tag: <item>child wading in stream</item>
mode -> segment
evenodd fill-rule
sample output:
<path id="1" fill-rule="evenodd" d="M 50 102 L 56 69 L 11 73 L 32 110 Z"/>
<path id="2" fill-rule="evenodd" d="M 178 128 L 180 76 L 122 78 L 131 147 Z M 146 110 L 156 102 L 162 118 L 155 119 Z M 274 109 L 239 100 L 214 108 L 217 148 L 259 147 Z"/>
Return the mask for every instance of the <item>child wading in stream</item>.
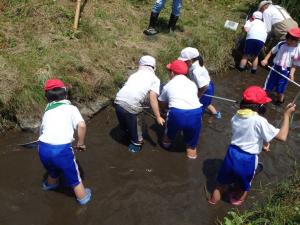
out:
<path id="1" fill-rule="evenodd" d="M 212 104 L 212 97 L 209 97 L 214 95 L 214 85 L 212 81 L 206 68 L 205 68 L 203 59 L 199 52 L 196 48 L 189 47 L 185 47 L 181 52 L 179 59 L 180 60 L 184 61 L 188 65 L 189 69 L 188 77 L 195 83 L 198 89 L 198 96 L 200 101 L 203 106 L 202 107 L 203 113 L 206 109 L 207 110 L 218 119 L 222 118 L 221 117 L 221 112 L 216 110 L 216 109 Z M 211 96 L 206 96 L 206 95 L 210 95 Z"/>
<path id="2" fill-rule="evenodd" d="M 63 82 L 58 79 L 50 79 L 52 80 L 47 80 L 44 86 L 45 94 L 48 102 L 42 121 L 39 140 L 39 153 L 40 159 L 48 174 L 47 178 L 42 185 L 42 189 L 46 191 L 58 188 L 60 175 L 63 178 L 65 185 L 73 188 L 76 197 L 79 204 L 83 205 L 89 202 L 91 198 L 91 190 L 88 188 L 84 188 L 80 175 L 71 144 L 73 140 L 74 130 L 77 129 L 78 135 L 78 141 L 75 149 L 82 151 L 86 149 L 84 142 L 86 131 L 86 125 L 78 109 L 67 100 L 67 90 Z"/>
<path id="3" fill-rule="evenodd" d="M 263 143 L 265 151 L 269 151 L 269 142 L 275 138 L 282 141 L 286 141 L 289 129 L 289 119 L 291 115 L 295 110 L 296 105 L 289 104 L 284 112 L 282 125 L 280 129 L 276 128 L 268 122 L 265 118 L 260 116 L 266 112 L 265 104 L 271 101 L 264 90 L 260 87 L 256 86 L 250 86 L 243 92 L 243 99 L 240 105 L 240 109 L 232 119 L 231 121 L 232 129 L 232 134 L 231 143 L 228 148 L 227 153 L 224 160 L 218 175 L 217 180 L 219 184 L 212 193 L 212 195 L 208 201 L 211 204 L 216 204 L 221 199 L 221 195 L 228 189 L 229 185 L 233 185 L 234 190 L 228 194 L 231 204 L 238 206 L 243 204 L 250 189 L 251 183 L 254 177 L 258 161 L 258 156 L 261 152 L 263 148 Z"/>
<path id="4" fill-rule="evenodd" d="M 241 72 L 246 70 L 246 67 L 248 59 L 252 59 L 252 63 L 251 74 L 255 74 L 257 69 L 258 63 L 258 56 L 266 41 L 267 37 L 267 29 L 265 24 L 262 20 L 262 13 L 258 11 L 257 11 L 252 14 L 252 15 L 250 19 L 248 20 L 244 26 L 244 31 L 247 32 L 246 40 L 242 58 L 240 62 L 239 69 Z"/>
<path id="5" fill-rule="evenodd" d="M 280 42 L 269 52 L 265 58 L 261 63 L 264 67 L 267 65 L 270 58 L 273 54 L 277 54 L 276 55 L 273 61 L 274 63 L 273 70 L 270 71 L 264 85 L 264 89 L 268 92 L 272 92 L 275 87 L 276 89 L 277 97 L 276 104 L 281 105 L 284 101 L 284 93 L 287 87 L 288 81 L 283 77 L 279 75 L 276 71 L 293 80 L 294 80 L 294 74 L 296 70 L 296 66 L 300 66 L 300 46 L 299 42 L 300 36 L 300 28 L 294 28 L 289 30 L 285 41 Z"/>

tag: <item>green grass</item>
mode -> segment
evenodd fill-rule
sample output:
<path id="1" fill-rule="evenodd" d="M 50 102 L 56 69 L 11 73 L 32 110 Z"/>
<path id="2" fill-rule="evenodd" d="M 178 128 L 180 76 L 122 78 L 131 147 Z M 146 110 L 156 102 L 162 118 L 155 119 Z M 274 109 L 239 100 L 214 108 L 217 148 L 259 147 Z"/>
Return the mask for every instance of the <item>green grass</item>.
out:
<path id="1" fill-rule="evenodd" d="M 165 32 L 171 9 L 171 1 L 167 1 L 166 7 L 160 15 L 159 28 L 162 32 L 152 40 L 147 38 L 141 33 L 147 26 L 153 1 L 146 0 L 140 1 L 135 0 L 93 1 L 88 1 L 83 9 L 77 32 L 72 29 L 76 1 L 32 0 L 6 0 L 0 3 L 0 54 L 7 65 L 0 75 L 5 76 L 9 79 L 18 79 L 18 84 L 10 85 L 9 90 L 13 95 L 0 96 L 0 100 L 5 98 L 5 104 L 0 105 L 0 112 L 10 111 L 14 114 L 26 114 L 38 117 L 42 113 L 45 103 L 44 95 L 42 87 L 45 80 L 54 77 L 62 78 L 72 89 L 72 101 L 84 104 L 100 95 L 113 99 L 117 91 L 127 79 L 128 72 L 136 68 L 139 58 L 144 54 L 150 54 L 157 58 L 158 74 L 163 81 L 167 80 L 166 64 L 179 56 L 181 49 L 187 46 L 192 46 L 198 48 L 203 56 L 207 67 L 216 70 L 226 69 L 231 58 L 231 49 L 234 45 L 234 41 L 240 31 L 235 32 L 222 28 L 226 18 L 243 23 L 249 7 L 256 0 L 224 0 L 212 1 L 206 0 L 192 1 L 184 5 L 178 24 L 179 29 L 184 29 L 184 32 L 177 32 L 177 36 L 171 36 Z"/>
<path id="2" fill-rule="evenodd" d="M 287 180 L 279 184 L 273 189 L 268 193 L 269 197 L 261 204 L 257 203 L 250 209 L 242 212 L 238 210 L 230 211 L 223 221 L 218 224 L 223 225 L 296 225 L 300 224 L 300 178 L 299 169 L 294 175 L 290 176 Z"/>
<path id="3" fill-rule="evenodd" d="M 286 8 L 287 10 L 291 15 L 298 23 L 299 25 L 300 21 L 300 7 L 299 0 L 275 0 L 274 3 L 278 4 Z"/>

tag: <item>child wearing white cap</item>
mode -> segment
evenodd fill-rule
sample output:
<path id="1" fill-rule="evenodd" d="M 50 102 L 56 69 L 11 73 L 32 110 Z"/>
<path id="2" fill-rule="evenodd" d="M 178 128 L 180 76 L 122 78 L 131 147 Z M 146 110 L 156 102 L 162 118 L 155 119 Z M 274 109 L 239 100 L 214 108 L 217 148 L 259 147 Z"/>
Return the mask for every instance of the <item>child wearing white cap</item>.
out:
<path id="1" fill-rule="evenodd" d="M 142 120 L 143 104 L 150 101 L 150 105 L 156 118 L 157 124 L 164 125 L 164 120 L 160 114 L 157 98 L 160 92 L 160 82 L 159 78 L 155 74 L 156 64 L 156 60 L 151 56 L 147 55 L 140 58 L 139 63 L 139 67 L 138 71 L 130 76 L 127 81 L 117 94 L 114 102 L 115 104 L 115 108 L 120 127 L 122 130 L 128 134 L 130 139 L 130 143 L 128 147 L 130 152 L 140 152 L 143 141 L 142 130 Z"/>
<path id="2" fill-rule="evenodd" d="M 198 88 L 198 96 L 200 99 L 200 101 L 203 106 L 203 111 L 207 109 L 208 109 L 210 113 L 220 120 L 221 116 L 221 112 L 217 111 L 213 105 L 211 104 L 212 100 L 212 97 L 206 96 L 204 95 L 209 95 L 213 96 L 214 94 L 214 85 L 205 66 L 204 67 L 203 59 L 200 55 L 199 51 L 195 48 L 189 47 L 185 47 L 181 52 L 179 59 L 186 62 L 189 67 L 189 78 L 195 83 Z"/>
<path id="3" fill-rule="evenodd" d="M 242 58 L 240 62 L 239 69 L 240 71 L 244 71 L 246 69 L 247 61 L 252 58 L 252 66 L 251 73 L 255 74 L 257 69 L 258 61 L 258 56 L 266 41 L 267 37 L 267 31 L 265 23 L 262 20 L 262 13 L 258 11 L 257 11 L 252 14 L 252 17 L 248 20 L 244 26 L 245 33 L 246 31 L 247 33 L 246 40 Z"/>

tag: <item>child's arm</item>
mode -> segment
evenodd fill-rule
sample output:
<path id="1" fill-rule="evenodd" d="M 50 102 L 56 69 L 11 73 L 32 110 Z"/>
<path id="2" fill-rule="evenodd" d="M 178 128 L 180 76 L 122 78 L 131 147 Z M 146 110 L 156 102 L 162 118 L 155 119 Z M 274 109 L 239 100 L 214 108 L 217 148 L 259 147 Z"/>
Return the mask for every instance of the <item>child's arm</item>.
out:
<path id="1" fill-rule="evenodd" d="M 290 70 L 290 79 L 293 80 L 294 80 L 294 73 L 295 75 L 296 67 L 294 66 L 292 66 Z"/>
<path id="2" fill-rule="evenodd" d="M 86 150 L 85 142 L 86 130 L 86 125 L 84 121 L 82 121 L 78 123 L 77 128 L 78 136 L 78 140 L 77 144 L 76 149 L 81 150 Z"/>
<path id="3" fill-rule="evenodd" d="M 283 120 L 282 125 L 279 132 L 276 136 L 275 138 L 281 141 L 286 141 L 289 129 L 289 119 L 291 115 L 295 110 L 296 105 L 294 104 L 289 103 L 287 106 L 283 115 Z"/>
<path id="4" fill-rule="evenodd" d="M 165 122 L 165 120 L 161 117 L 159 107 L 157 96 L 158 98 L 158 96 L 154 91 L 150 90 L 149 97 L 151 107 L 156 119 L 157 123 L 162 126 Z"/>
<path id="5" fill-rule="evenodd" d="M 273 53 L 272 54 L 272 50 L 270 51 L 269 52 L 261 62 L 261 65 L 264 66 L 268 65 L 268 62 Z"/>
<path id="6" fill-rule="evenodd" d="M 271 151 L 270 150 L 270 143 L 269 142 L 265 142 L 263 145 L 263 150 L 267 152 Z"/>

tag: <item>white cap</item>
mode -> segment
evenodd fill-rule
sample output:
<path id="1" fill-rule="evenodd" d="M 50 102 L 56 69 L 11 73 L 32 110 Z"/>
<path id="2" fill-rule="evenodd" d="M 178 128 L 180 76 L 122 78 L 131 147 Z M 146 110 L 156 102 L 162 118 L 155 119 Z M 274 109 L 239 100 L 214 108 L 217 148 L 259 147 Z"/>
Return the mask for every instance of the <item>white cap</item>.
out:
<path id="1" fill-rule="evenodd" d="M 155 58 L 149 55 L 145 55 L 147 56 L 142 56 L 139 61 L 139 65 L 142 66 L 149 66 L 156 67 L 156 62 Z"/>
<path id="2" fill-rule="evenodd" d="M 184 48 L 181 52 L 180 57 L 177 59 L 180 60 L 185 61 L 190 60 L 196 58 L 200 55 L 198 50 L 195 48 L 189 47 Z"/>
<path id="3" fill-rule="evenodd" d="M 272 1 L 262 1 L 259 3 L 258 10 L 261 10 L 262 7 L 268 4 L 272 4 Z"/>
<path id="4" fill-rule="evenodd" d="M 262 12 L 258 11 L 256 11 L 252 14 L 253 18 L 254 18 L 262 20 L 263 17 Z"/>

